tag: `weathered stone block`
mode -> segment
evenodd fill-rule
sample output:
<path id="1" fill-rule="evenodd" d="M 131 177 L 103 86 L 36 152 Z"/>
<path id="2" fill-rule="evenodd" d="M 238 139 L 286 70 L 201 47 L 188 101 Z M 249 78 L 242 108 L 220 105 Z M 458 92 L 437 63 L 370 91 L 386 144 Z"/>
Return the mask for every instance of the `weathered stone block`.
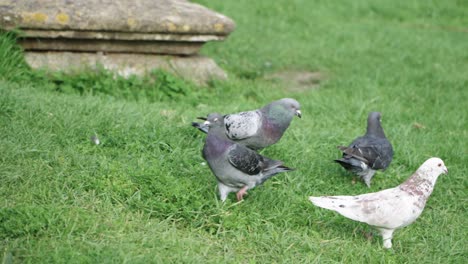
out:
<path id="1" fill-rule="evenodd" d="M 100 67 L 114 71 L 123 76 L 129 76 L 133 74 L 140 75 L 146 74 L 150 69 L 162 69 L 169 72 L 200 84 L 205 83 L 212 79 L 227 79 L 226 73 L 218 67 L 216 63 L 211 59 L 200 55 L 188 56 L 177 56 L 144 54 L 104 53 L 100 52 L 96 53 L 91 53 L 83 52 L 79 53 L 75 52 L 27 52 L 25 55 L 27 62 L 34 68 L 42 68 L 52 71 L 63 71 L 71 73 L 78 71 Z"/>
<path id="2" fill-rule="evenodd" d="M 235 27 L 234 21 L 225 16 L 217 13 L 197 4 L 191 3 L 185 0 L 137 0 L 133 1 L 119 0 L 93 0 L 81 1 L 59 0 L 33 0 L 29 1 L 7 0 L 0 0 L 0 27 L 9 30 L 18 28 L 24 33 L 19 42 L 25 50 L 27 59 L 33 67 L 41 67 L 48 66 L 52 69 L 60 67 L 68 67 L 68 63 L 59 61 L 73 56 L 75 60 L 83 56 L 83 62 L 107 64 L 110 57 L 115 68 L 127 68 L 128 64 L 117 67 L 122 60 L 116 57 L 125 58 L 134 62 L 134 72 L 142 72 L 142 65 L 149 67 L 161 65 L 155 62 L 167 60 L 167 55 L 180 56 L 178 55 L 191 56 L 197 54 L 202 45 L 208 41 L 215 41 L 224 40 Z M 173 59 L 176 63 L 171 67 L 177 67 L 179 61 L 184 61 L 183 66 L 189 61 L 203 71 L 204 63 L 208 63 L 207 69 L 214 70 L 213 61 L 196 55 L 192 60 L 185 58 Z M 218 68 L 217 73 L 212 76 L 226 76 L 218 73 L 222 70 Z M 141 59 L 145 56 L 151 56 L 147 59 Z M 60 52 L 68 52 L 61 56 Z M 70 51 L 77 54 L 70 55 Z M 157 58 L 158 54 L 164 56 Z M 135 57 L 130 56 L 135 53 Z"/>

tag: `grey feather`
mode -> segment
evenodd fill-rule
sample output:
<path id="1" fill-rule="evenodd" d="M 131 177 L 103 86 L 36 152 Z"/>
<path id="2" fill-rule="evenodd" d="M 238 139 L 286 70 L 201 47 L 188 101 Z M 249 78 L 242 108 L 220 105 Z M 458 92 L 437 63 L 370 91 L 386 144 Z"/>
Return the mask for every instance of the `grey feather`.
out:
<path id="1" fill-rule="evenodd" d="M 227 196 L 230 192 L 237 192 L 238 200 L 241 200 L 245 192 L 261 184 L 273 176 L 279 173 L 294 170 L 283 165 L 281 161 L 270 159 L 261 155 L 254 151 L 229 139 L 224 131 L 223 116 L 215 113 L 208 116 L 206 124 L 209 128 L 208 135 L 202 153 L 203 157 L 207 162 L 211 170 L 217 179 L 220 196 L 222 201 L 226 200 Z"/>
<path id="2" fill-rule="evenodd" d="M 309 200 L 315 205 L 327 209 L 335 211 L 344 216 L 353 220 L 366 223 L 377 228 L 382 234 L 385 248 L 391 248 L 392 244 L 391 239 L 395 230 L 406 226 L 412 223 L 420 216 L 440 174 L 449 172 L 440 158 L 430 158 L 423 163 L 405 182 L 394 188 L 388 189 L 373 193 L 362 194 L 355 196 L 333 196 L 309 197 Z"/>
<path id="3" fill-rule="evenodd" d="M 283 98 L 267 105 L 260 109 L 233 114 L 229 114 L 222 117 L 224 125 L 223 130 L 226 135 L 229 139 L 254 150 L 259 150 L 274 144 L 279 141 L 290 124 L 294 116 L 301 117 L 300 105 L 295 99 L 289 98 Z M 191 125 L 206 133 L 207 129 L 200 123 L 193 122 Z"/>
<path id="4" fill-rule="evenodd" d="M 385 170 L 390 164 L 393 158 L 393 147 L 386 137 L 380 122 L 381 114 L 378 112 L 371 112 L 368 117 L 367 124 L 367 131 L 365 135 L 357 138 L 347 147 L 341 146 L 337 147 L 343 152 L 342 158 L 334 160 L 347 170 L 360 176 L 369 188 L 373 176 L 377 170 Z"/>

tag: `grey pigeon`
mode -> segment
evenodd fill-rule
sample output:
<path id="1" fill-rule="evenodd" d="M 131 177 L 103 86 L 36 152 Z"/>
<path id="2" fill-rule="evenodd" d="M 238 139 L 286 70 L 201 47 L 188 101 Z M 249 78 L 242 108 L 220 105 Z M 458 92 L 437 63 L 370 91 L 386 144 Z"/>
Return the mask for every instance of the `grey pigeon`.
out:
<path id="1" fill-rule="evenodd" d="M 261 184 L 276 174 L 293 170 L 293 169 L 283 166 L 283 162 L 278 160 L 273 160 L 263 156 L 254 151 L 227 138 L 224 127 L 222 115 L 214 113 L 209 115 L 205 123 L 209 128 L 208 135 L 202 153 L 210 168 L 218 181 L 218 187 L 221 201 L 225 201 L 230 192 L 237 192 L 237 200 L 242 200 L 248 189 L 252 189 L 256 186 Z"/>
<path id="2" fill-rule="evenodd" d="M 393 156 L 393 149 L 391 144 L 385 136 L 381 123 L 381 114 L 378 112 L 372 112 L 368 114 L 367 127 L 367 131 L 365 135 L 357 138 L 347 147 L 343 146 L 337 146 L 343 153 L 342 158 L 334 160 L 347 170 L 352 172 L 360 176 L 369 188 L 371 180 L 377 170 L 385 170 L 391 163 Z"/>
<path id="3" fill-rule="evenodd" d="M 449 172 L 441 159 L 433 157 L 425 161 L 405 182 L 394 188 L 388 189 L 373 193 L 369 193 L 356 196 L 335 196 L 309 197 L 309 200 L 315 205 L 327 209 L 335 211 L 344 216 L 353 220 L 366 223 L 377 228 L 380 232 L 383 238 L 383 246 L 386 248 L 392 248 L 392 237 L 395 230 L 406 226 L 412 223 L 420 216 L 440 174 Z"/>
<path id="4" fill-rule="evenodd" d="M 300 105 L 295 99 L 287 98 L 283 98 L 267 105 L 260 109 L 232 114 L 225 115 L 223 118 L 224 125 L 224 132 L 228 138 L 253 150 L 259 150 L 274 144 L 279 141 L 290 124 L 294 115 L 301 117 Z M 193 122 L 192 125 L 201 131 L 207 133 L 208 127 L 202 123 Z M 198 117 L 206 121 L 206 118 Z"/>

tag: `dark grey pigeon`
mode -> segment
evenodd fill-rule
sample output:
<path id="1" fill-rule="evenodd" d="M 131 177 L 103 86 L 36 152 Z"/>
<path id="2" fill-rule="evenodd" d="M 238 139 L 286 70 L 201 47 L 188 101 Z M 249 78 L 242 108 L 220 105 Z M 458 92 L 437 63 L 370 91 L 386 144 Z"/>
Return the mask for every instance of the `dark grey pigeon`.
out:
<path id="1" fill-rule="evenodd" d="M 254 151 L 227 138 L 223 122 L 223 116 L 219 114 L 215 113 L 209 115 L 205 123 L 209 129 L 208 133 L 202 154 L 216 178 L 218 182 L 218 187 L 221 201 L 225 201 L 230 192 L 237 192 L 237 199 L 240 201 L 249 189 L 261 184 L 276 174 L 283 172 L 292 171 L 293 169 L 283 166 L 283 162 L 278 160 L 272 160 L 259 154 Z"/>
<path id="2" fill-rule="evenodd" d="M 224 125 L 223 130 L 228 138 L 253 150 L 259 150 L 274 144 L 279 141 L 290 124 L 295 115 L 301 117 L 300 105 L 295 99 L 287 98 L 283 98 L 267 105 L 260 109 L 222 116 Z M 204 124 L 193 122 L 192 125 L 201 131 L 207 133 L 208 127 Z M 202 117 L 198 119 L 207 120 Z"/>
<path id="3" fill-rule="evenodd" d="M 368 114 L 367 127 L 367 131 L 364 136 L 356 138 L 348 147 L 340 146 L 337 147 L 343 152 L 343 158 L 334 160 L 346 169 L 360 176 L 369 188 L 371 180 L 377 170 L 385 170 L 391 163 L 393 156 L 393 149 L 391 143 L 387 140 L 380 122 L 381 118 L 381 114 L 378 112 L 372 112 Z"/>

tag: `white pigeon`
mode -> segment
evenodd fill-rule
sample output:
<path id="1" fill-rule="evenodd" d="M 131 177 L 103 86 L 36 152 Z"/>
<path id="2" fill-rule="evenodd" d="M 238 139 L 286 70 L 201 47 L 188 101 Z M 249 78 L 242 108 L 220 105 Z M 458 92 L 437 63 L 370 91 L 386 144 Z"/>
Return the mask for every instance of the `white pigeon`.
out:
<path id="1" fill-rule="evenodd" d="M 443 162 L 440 158 L 433 157 L 425 161 L 417 170 L 417 171 L 404 182 L 395 188 L 388 189 L 373 193 L 369 193 L 356 196 L 335 196 L 309 197 L 309 200 L 315 205 L 327 209 L 335 211 L 344 216 L 353 220 L 366 223 L 377 228 L 380 232 L 383 238 L 383 244 L 384 248 L 391 248 L 393 232 L 397 229 L 404 227 L 412 223 L 420 216 L 440 174 L 449 172 Z"/>

